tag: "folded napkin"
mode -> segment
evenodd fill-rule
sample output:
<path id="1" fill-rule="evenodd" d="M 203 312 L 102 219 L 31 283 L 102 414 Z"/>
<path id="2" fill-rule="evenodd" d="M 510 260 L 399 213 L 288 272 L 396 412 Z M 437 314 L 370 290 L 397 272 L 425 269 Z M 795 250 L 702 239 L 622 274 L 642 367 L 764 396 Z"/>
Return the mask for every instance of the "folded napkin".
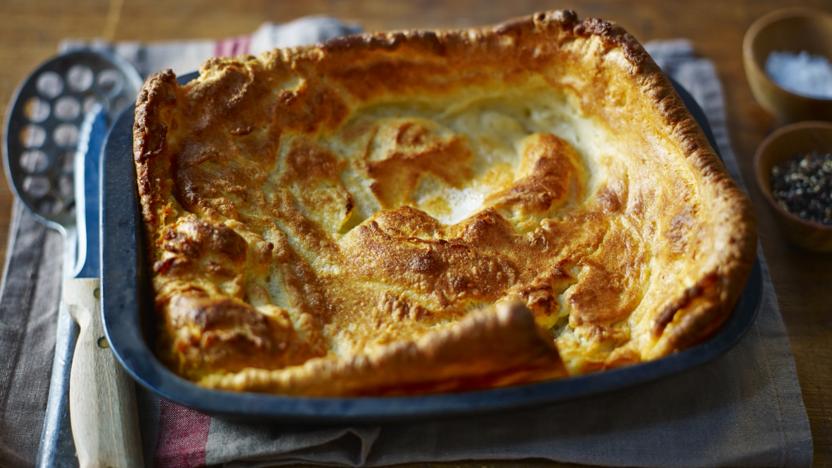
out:
<path id="1" fill-rule="evenodd" d="M 812 439 L 789 344 L 764 259 L 762 305 L 758 318 L 744 339 L 724 356 L 705 366 L 654 382 L 599 396 L 534 409 L 438 421 L 346 427 L 289 425 L 276 423 L 253 425 L 213 418 L 180 406 L 140 389 L 138 393 L 145 459 L 159 466 L 196 466 L 206 464 L 244 466 L 307 463 L 347 466 L 439 461 L 539 459 L 601 465 L 667 466 L 761 465 L 804 466 L 812 463 Z M 0 467 L 33 464 L 46 400 L 60 280 L 61 237 L 44 229 L 16 203 L 13 213 L 7 268 L 0 303 L 0 381 Z M 223 40 L 152 44 L 124 43 L 92 43 L 94 47 L 104 47 L 132 61 L 143 75 L 169 66 L 178 72 L 193 71 L 208 56 L 259 52 L 273 47 L 312 42 L 355 31 L 357 27 L 321 17 L 302 19 L 282 26 L 264 25 L 252 35 Z M 648 49 L 659 64 L 691 93 L 708 116 L 720 151 L 731 174 L 741 180 L 726 128 L 721 86 L 711 62 L 696 55 L 687 40 L 648 43 Z M 66 42 L 63 49 L 89 44 Z"/>

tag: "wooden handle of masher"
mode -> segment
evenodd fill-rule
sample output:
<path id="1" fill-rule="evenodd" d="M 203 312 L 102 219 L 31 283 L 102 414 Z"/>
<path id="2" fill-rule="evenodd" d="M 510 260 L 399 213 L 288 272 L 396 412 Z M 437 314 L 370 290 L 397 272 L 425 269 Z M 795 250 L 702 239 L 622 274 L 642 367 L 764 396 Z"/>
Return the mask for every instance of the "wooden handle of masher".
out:
<path id="1" fill-rule="evenodd" d="M 100 280 L 96 278 L 77 278 L 64 281 L 63 298 L 80 329 L 71 367 L 69 395 L 70 422 L 80 467 L 142 467 L 143 463 L 134 388 L 133 384 L 113 355 L 104 333 L 100 305 Z"/>

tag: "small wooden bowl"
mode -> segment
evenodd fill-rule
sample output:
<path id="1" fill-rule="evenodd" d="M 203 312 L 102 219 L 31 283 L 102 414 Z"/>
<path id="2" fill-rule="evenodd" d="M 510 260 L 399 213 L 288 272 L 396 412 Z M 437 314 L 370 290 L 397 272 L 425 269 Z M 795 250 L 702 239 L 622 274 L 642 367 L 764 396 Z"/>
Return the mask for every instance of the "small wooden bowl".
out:
<path id="1" fill-rule="evenodd" d="M 760 105 L 784 122 L 793 122 L 803 120 L 832 120 L 832 99 L 814 98 L 794 93 L 783 88 L 771 79 L 765 71 L 765 63 L 770 53 L 776 51 L 800 52 L 805 51 L 815 55 L 821 55 L 832 61 L 832 15 L 823 11 L 805 8 L 790 8 L 772 12 L 756 20 L 746 32 L 743 43 L 743 59 L 746 75 L 755 98 Z"/>
<path id="2" fill-rule="evenodd" d="M 811 121 L 784 126 L 778 129 L 764 140 L 757 149 L 754 161 L 754 166 L 757 183 L 775 214 L 775 218 L 787 237 L 795 244 L 810 250 L 824 252 L 832 252 L 832 226 L 805 220 L 781 207 L 775 200 L 771 190 L 770 178 L 772 167 L 795 156 L 813 151 L 832 152 L 832 123 Z"/>

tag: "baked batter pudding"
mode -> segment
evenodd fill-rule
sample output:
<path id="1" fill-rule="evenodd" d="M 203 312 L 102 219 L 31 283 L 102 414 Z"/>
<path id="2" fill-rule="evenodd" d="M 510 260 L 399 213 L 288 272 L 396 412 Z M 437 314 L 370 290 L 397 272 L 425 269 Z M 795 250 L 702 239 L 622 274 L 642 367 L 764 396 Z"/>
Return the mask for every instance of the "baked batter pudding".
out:
<path id="1" fill-rule="evenodd" d="M 297 395 L 380 395 L 454 391 L 501 386 L 581 374 L 660 358 L 710 337 L 730 315 L 751 267 L 756 242 L 748 202 L 727 174 L 666 78 L 636 41 L 617 26 L 595 19 L 581 21 L 570 11 L 555 11 L 484 29 L 379 33 L 348 37 L 319 46 L 277 50 L 263 55 L 209 60 L 194 81 L 180 86 L 171 70 L 150 77 L 137 101 L 134 132 L 134 153 L 154 290 L 158 356 L 175 372 L 205 387 Z"/>

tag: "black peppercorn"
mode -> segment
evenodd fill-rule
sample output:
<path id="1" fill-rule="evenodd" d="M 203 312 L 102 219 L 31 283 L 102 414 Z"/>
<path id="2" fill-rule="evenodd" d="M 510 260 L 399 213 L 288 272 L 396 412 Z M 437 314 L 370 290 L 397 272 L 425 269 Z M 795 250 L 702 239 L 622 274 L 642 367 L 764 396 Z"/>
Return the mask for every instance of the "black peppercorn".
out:
<path id="1" fill-rule="evenodd" d="M 832 153 L 814 151 L 806 154 L 799 154 L 773 167 L 770 178 L 773 195 L 778 204 L 788 211 L 806 220 L 828 225 L 832 225 Z"/>

